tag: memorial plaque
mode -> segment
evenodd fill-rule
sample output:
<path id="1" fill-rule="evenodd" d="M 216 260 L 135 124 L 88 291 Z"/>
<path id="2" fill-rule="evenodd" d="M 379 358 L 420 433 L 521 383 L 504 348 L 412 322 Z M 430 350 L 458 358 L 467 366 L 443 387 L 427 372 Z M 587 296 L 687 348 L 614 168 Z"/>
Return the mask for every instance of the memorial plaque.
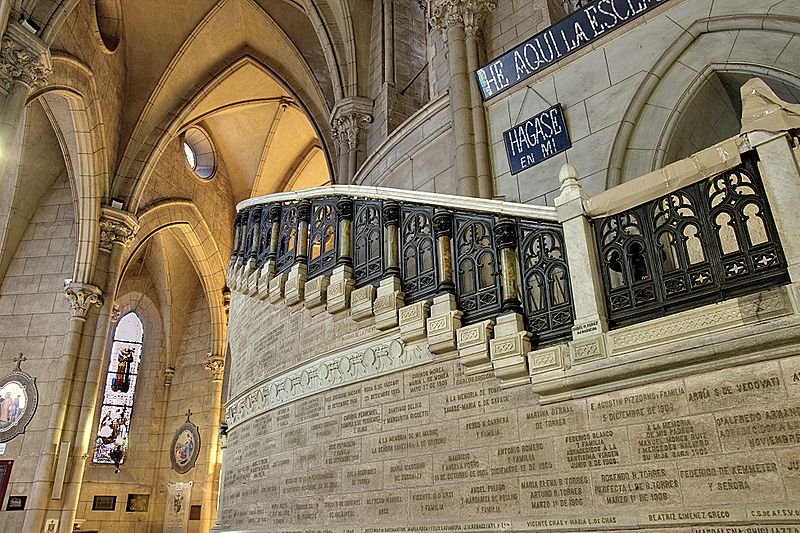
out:
<path id="1" fill-rule="evenodd" d="M 702 456 L 720 452 L 720 446 L 717 438 L 714 419 L 712 415 L 697 416 L 671 420 L 667 420 L 639 425 L 628 428 L 631 449 L 635 460 L 645 462 L 663 460 L 672 460 Z"/>
<path id="2" fill-rule="evenodd" d="M 541 406 L 535 405 L 527 407 L 519 407 L 518 413 L 520 437 L 524 439 L 556 435 L 581 431 L 588 428 L 588 418 L 585 400 L 564 402 L 548 406 Z"/>
<path id="3" fill-rule="evenodd" d="M 634 390 L 627 389 L 591 398 L 587 401 L 590 427 L 599 429 L 611 426 L 624 425 L 680 417 L 688 414 L 688 406 L 686 390 L 682 381 L 674 381 L 665 383 L 638 388 Z"/>
<path id="4" fill-rule="evenodd" d="M 746 405 L 766 404 L 770 405 L 785 398 L 785 392 L 780 368 L 777 362 L 769 362 L 761 364 L 728 369 L 701 376 L 690 377 L 685 380 L 690 412 L 695 413 L 704 413 Z"/>
<path id="5" fill-rule="evenodd" d="M 769 362 L 677 380 L 540 406 L 530 386 L 503 391 L 494 377 L 467 376 L 451 361 L 432 363 L 331 390 L 274 408 L 233 428 L 225 456 L 221 516 L 230 530 L 292 530 L 370 533 L 394 531 L 499 531 L 639 529 L 675 533 L 724 527 L 726 531 L 739 528 L 800 524 L 800 446 L 800 407 L 794 396 L 787 399 L 790 367 Z M 709 396 L 700 391 L 726 386 L 738 391 L 731 395 Z M 317 407 L 327 416 L 315 418 L 310 411 Z"/>
<path id="6" fill-rule="evenodd" d="M 790 398 L 800 398 L 800 356 L 796 356 L 785 359 L 780 363 L 782 374 L 782 380 L 786 387 L 787 393 Z"/>

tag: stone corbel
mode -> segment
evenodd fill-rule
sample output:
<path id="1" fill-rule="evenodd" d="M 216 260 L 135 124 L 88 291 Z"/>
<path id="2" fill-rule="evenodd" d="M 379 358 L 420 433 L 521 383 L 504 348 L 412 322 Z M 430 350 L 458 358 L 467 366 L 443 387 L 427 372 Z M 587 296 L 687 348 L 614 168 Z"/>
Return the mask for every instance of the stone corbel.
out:
<path id="1" fill-rule="evenodd" d="M 65 286 L 65 298 L 69 301 L 71 308 L 71 317 L 84 321 L 92 305 L 99 308 L 103 306 L 103 293 L 98 287 L 88 284 L 75 282 L 71 282 Z"/>
<path id="2" fill-rule="evenodd" d="M 351 318 L 356 321 L 362 321 L 370 318 L 374 316 L 373 308 L 373 304 L 375 297 L 375 287 L 372 285 L 366 285 L 366 286 L 353 290 L 351 296 Z"/>
<path id="3" fill-rule="evenodd" d="M 100 249 L 109 252 L 113 249 L 114 244 L 119 244 L 127 248 L 133 241 L 140 227 L 137 218 L 131 213 L 108 206 L 103 206 L 99 222 L 100 230 Z"/>
<path id="4" fill-rule="evenodd" d="M 430 317 L 426 320 L 427 337 L 431 352 L 440 355 L 448 354 L 456 351 L 456 332 L 461 326 L 461 319 L 463 312 L 457 309 L 455 295 L 446 293 L 434 298 L 430 311 Z"/>
<path id="5" fill-rule="evenodd" d="M 23 83 L 31 90 L 36 90 L 45 85 L 47 78 L 52 71 L 52 65 L 49 49 L 43 41 L 23 28 L 18 23 L 9 22 L 0 45 L 0 88 L 6 94 L 10 93 L 15 82 Z"/>

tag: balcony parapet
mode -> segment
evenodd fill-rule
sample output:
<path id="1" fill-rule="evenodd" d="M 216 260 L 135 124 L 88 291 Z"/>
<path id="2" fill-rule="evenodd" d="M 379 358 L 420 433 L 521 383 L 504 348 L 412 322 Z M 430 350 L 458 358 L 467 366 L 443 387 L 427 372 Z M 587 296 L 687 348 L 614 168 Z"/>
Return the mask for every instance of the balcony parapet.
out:
<path id="1" fill-rule="evenodd" d="M 310 314 L 343 315 L 396 336 L 405 343 L 425 343 L 434 359 L 458 358 L 466 375 L 492 372 L 504 388 L 530 382 L 543 404 L 778 356 L 800 341 L 800 230 L 794 222 L 800 195 L 797 132 L 754 132 L 736 137 L 652 174 L 590 198 L 581 188 L 577 170 L 566 165 L 561 174 L 562 188 L 554 208 L 374 187 L 333 186 L 250 199 L 238 205 L 235 245 L 228 270 L 229 286 L 242 294 L 278 305 L 304 306 Z"/>

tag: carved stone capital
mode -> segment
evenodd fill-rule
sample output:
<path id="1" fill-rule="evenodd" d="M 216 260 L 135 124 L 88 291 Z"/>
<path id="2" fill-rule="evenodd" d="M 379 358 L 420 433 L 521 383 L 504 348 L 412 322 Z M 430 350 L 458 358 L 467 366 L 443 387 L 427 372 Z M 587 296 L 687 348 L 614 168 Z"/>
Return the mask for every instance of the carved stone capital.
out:
<path id="1" fill-rule="evenodd" d="M 225 363 L 223 358 L 218 355 L 208 353 L 208 358 L 204 366 L 206 370 L 210 372 L 212 377 L 212 381 L 222 381 L 224 375 L 224 371 Z"/>
<path id="2" fill-rule="evenodd" d="M 497 8 L 497 0 L 429 0 L 428 14 L 431 26 L 445 34 L 448 28 L 458 25 L 463 25 L 468 35 L 477 35 L 486 16 Z"/>
<path id="3" fill-rule="evenodd" d="M 72 317 L 84 320 L 92 306 L 102 307 L 103 303 L 103 293 L 98 287 L 88 284 L 71 282 L 65 286 L 65 296 L 70 303 Z"/>
<path id="4" fill-rule="evenodd" d="M 131 213 L 107 206 L 103 206 L 99 222 L 100 228 L 100 249 L 110 252 L 115 244 L 120 244 L 125 247 L 129 246 L 132 242 L 139 228 L 139 224 L 137 218 Z"/>
<path id="5" fill-rule="evenodd" d="M 331 118 L 331 130 L 333 138 L 338 142 L 339 150 L 350 151 L 357 149 L 362 133 L 373 120 L 372 113 L 373 104 L 371 100 L 365 98 L 353 97 L 338 101 L 334 107 Z"/>
<path id="6" fill-rule="evenodd" d="M 21 82 L 33 90 L 40 88 L 46 83 L 46 79 L 52 71 L 49 49 L 44 42 L 14 22 L 10 22 L 0 45 L 0 88 L 7 93 L 11 92 L 12 87 L 15 82 Z"/>

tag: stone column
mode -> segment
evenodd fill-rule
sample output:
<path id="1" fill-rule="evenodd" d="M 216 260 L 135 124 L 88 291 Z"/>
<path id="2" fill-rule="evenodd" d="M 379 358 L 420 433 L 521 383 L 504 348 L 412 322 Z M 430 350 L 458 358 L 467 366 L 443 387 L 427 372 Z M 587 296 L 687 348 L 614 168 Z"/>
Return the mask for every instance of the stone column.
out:
<path id="1" fill-rule="evenodd" d="M 481 23 L 486 14 L 496 9 L 496 0 L 492 0 L 484 3 L 476 18 L 475 11 L 470 12 L 471 16 L 465 16 L 465 26 L 467 57 L 467 67 L 470 89 L 476 160 L 476 169 L 479 197 L 484 198 L 492 198 L 494 194 L 494 189 L 490 159 L 486 115 L 482 97 L 475 73 L 480 67 L 482 46 Z"/>
<path id="2" fill-rule="evenodd" d="M 62 532 L 70 532 L 76 515 L 86 461 L 92 452 L 90 445 L 93 441 L 94 432 L 95 408 L 105 373 L 106 363 L 105 355 L 108 349 L 111 323 L 116 310 L 118 320 L 119 308 L 111 303 L 114 301 L 124 251 L 132 243 L 139 226 L 136 217 L 127 212 L 103 206 L 100 220 L 100 251 L 105 253 L 98 258 L 98 266 L 106 266 L 97 270 L 106 272 L 103 285 L 107 303 L 100 308 L 89 353 L 89 363 L 83 388 L 80 412 L 76 427 L 67 429 L 75 432 L 75 441 L 71 451 L 69 474 L 65 488 L 65 496 L 61 511 L 60 526 Z"/>
<path id="3" fill-rule="evenodd" d="M 455 162 L 458 181 L 458 193 L 465 196 L 478 197 L 481 192 L 478 181 L 476 153 L 476 142 L 473 112 L 473 102 L 470 76 L 467 41 L 467 28 L 473 29 L 479 27 L 486 15 L 496 8 L 496 0 L 429 0 L 429 15 L 431 25 L 442 33 L 447 45 L 447 51 L 450 80 L 450 106 L 453 119 L 453 133 L 455 144 Z"/>
<path id="4" fill-rule="evenodd" d="M 378 329 L 385 330 L 398 326 L 398 310 L 405 305 L 400 276 L 399 251 L 399 214 L 400 208 L 398 202 L 387 200 L 383 202 L 382 211 L 384 230 L 383 242 L 384 276 L 377 290 L 373 310 L 375 317 L 375 324 Z"/>
<path id="5" fill-rule="evenodd" d="M 3 155 L 0 159 L 0 176 L 4 172 L 7 156 L 13 141 L 24 108 L 30 92 L 43 86 L 52 70 L 49 50 L 46 44 L 15 21 L 9 21 L 0 46 L 0 151 Z"/>
<path id="6" fill-rule="evenodd" d="M 252 225 L 248 224 L 250 227 L 250 233 L 247 237 L 249 248 L 246 265 L 246 287 L 244 287 L 245 294 L 252 296 L 257 295 L 261 272 L 257 268 L 257 259 L 261 228 L 260 227 L 262 216 L 262 206 L 258 205 L 250 209 L 249 220 L 253 221 Z"/>
<path id="7" fill-rule="evenodd" d="M 65 296 L 70 303 L 71 311 L 57 373 L 58 378 L 54 386 L 53 400 L 42 452 L 38 462 L 29 499 L 30 503 L 24 524 L 24 531 L 40 531 L 44 525 L 45 514 L 54 491 L 53 482 L 59 465 L 57 460 L 66 461 L 71 443 L 61 441 L 68 412 L 69 401 L 72 391 L 76 366 L 85 322 L 91 308 L 103 306 L 103 294 L 100 288 L 90 284 L 77 282 L 71 282 L 65 286 Z M 60 497 L 61 487 L 56 491 Z M 63 446 L 65 451 L 61 452 Z"/>
<path id="8" fill-rule="evenodd" d="M 225 364 L 223 355 L 209 353 L 205 366 L 211 375 L 212 387 L 210 403 L 211 411 L 209 425 L 209 441 L 207 449 L 208 457 L 206 477 L 207 479 L 202 503 L 200 531 L 208 531 L 214 523 L 218 510 L 218 486 L 216 482 L 221 465 L 221 460 L 219 448 L 219 435 L 216 429 L 220 425 L 222 410 L 222 390 Z"/>
<path id="9" fill-rule="evenodd" d="M 341 184 L 351 184 L 359 165 L 358 155 L 362 148 L 363 132 L 368 124 L 372 122 L 372 116 L 373 102 L 369 99 L 358 97 L 350 97 L 338 101 L 334 107 L 331 118 L 331 127 L 332 135 L 337 142 L 338 148 L 339 163 L 338 167 L 339 173 L 337 182 Z"/>
<path id="10" fill-rule="evenodd" d="M 338 217 L 338 229 L 339 247 L 336 265 L 346 265 L 352 267 L 353 263 L 352 256 L 352 234 L 353 212 L 353 200 L 348 197 L 343 197 L 337 201 L 336 210 Z"/>
<path id="11" fill-rule="evenodd" d="M 800 171 L 789 134 L 785 133 L 772 133 L 759 131 L 748 134 L 749 143 L 757 150 L 762 171 L 762 179 L 770 208 L 778 231 L 791 282 L 800 282 L 800 227 L 797 223 L 797 210 L 800 203 Z"/>
<path id="12" fill-rule="evenodd" d="M 517 255 L 517 245 L 516 226 L 512 219 L 502 218 L 495 224 L 496 243 L 499 253 L 501 280 L 502 312 L 522 313 L 522 309 L 519 291 L 519 279 Z"/>
<path id="13" fill-rule="evenodd" d="M 301 200 L 297 208 L 298 214 L 295 261 L 289 273 L 285 286 L 285 297 L 287 305 L 293 305 L 302 302 L 304 297 L 304 289 L 307 278 L 308 230 L 311 216 L 311 203 L 307 200 Z"/>
<path id="14" fill-rule="evenodd" d="M 384 83 L 390 84 L 394 84 L 395 80 L 394 47 L 394 0 L 383 0 L 383 31 L 384 53 Z"/>

